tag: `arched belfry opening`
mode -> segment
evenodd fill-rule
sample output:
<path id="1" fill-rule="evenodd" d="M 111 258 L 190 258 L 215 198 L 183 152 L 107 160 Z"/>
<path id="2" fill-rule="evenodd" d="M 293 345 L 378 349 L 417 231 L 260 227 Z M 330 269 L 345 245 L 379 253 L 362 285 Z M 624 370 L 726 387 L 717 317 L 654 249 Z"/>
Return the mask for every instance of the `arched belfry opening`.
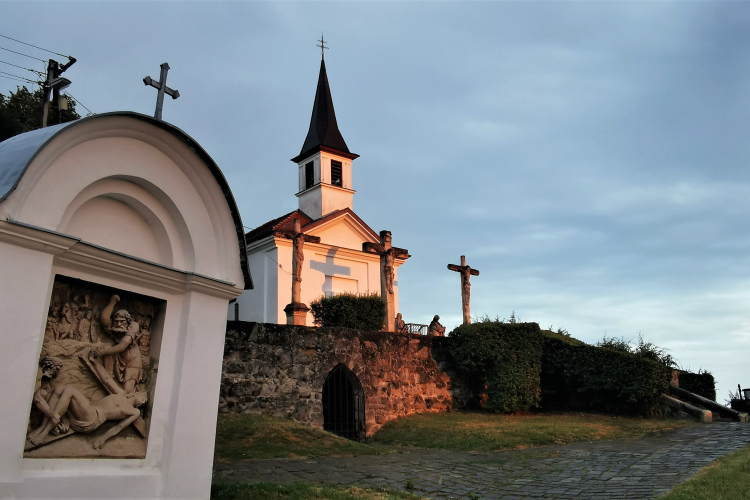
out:
<path id="1" fill-rule="evenodd" d="M 343 364 L 339 364 L 331 370 L 326 379 L 323 388 L 323 402 L 324 430 L 328 431 L 348 439 L 363 442 L 366 436 L 364 391 L 360 382 L 354 373 Z"/>

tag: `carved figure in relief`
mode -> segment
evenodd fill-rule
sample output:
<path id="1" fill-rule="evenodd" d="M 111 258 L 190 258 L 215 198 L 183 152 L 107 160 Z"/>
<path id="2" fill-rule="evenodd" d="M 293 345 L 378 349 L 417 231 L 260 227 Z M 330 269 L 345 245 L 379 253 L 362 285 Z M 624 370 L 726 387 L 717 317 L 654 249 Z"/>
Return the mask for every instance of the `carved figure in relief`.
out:
<path id="1" fill-rule="evenodd" d="M 63 304 L 61 314 L 58 320 L 56 328 L 57 336 L 54 340 L 62 340 L 72 338 L 72 334 L 74 331 L 73 322 L 74 324 L 74 317 L 69 303 Z"/>
<path id="2" fill-rule="evenodd" d="M 101 339 L 101 325 L 100 327 L 101 311 L 96 311 L 93 315 L 93 320 L 90 326 L 90 331 L 91 343 L 99 343 Z"/>
<path id="3" fill-rule="evenodd" d="M 137 384 L 142 380 L 143 370 L 142 359 L 138 343 L 140 338 L 140 327 L 137 321 L 134 321 L 128 311 L 122 309 L 111 315 L 115 305 L 121 298 L 117 295 L 113 295 L 109 303 L 102 312 L 100 322 L 103 329 L 118 343 L 111 347 L 93 347 L 103 356 L 108 356 L 112 362 L 107 364 L 108 368 L 112 364 L 115 379 L 122 384 L 127 395 L 133 393 Z"/>
<path id="4" fill-rule="evenodd" d="M 435 315 L 432 321 L 428 327 L 428 335 L 435 336 L 444 336 L 446 330 L 444 326 L 439 323 L 439 316 Z"/>
<path id="5" fill-rule="evenodd" d="M 58 338 L 58 333 L 57 326 L 59 319 L 59 307 L 50 307 L 50 310 L 47 319 L 45 330 L 45 342 L 57 340 Z"/>
<path id="6" fill-rule="evenodd" d="M 395 324 L 396 332 L 401 333 L 407 333 L 407 328 L 405 323 L 403 319 L 402 318 L 402 314 L 398 313 L 396 316 L 395 320 Z"/>
<path id="7" fill-rule="evenodd" d="M 92 313 L 91 309 L 87 309 L 82 315 L 82 317 L 79 322 L 78 332 L 79 334 L 79 340 L 86 343 L 92 342 L 91 337 Z"/>
<path id="8" fill-rule="evenodd" d="M 53 391 L 51 387 L 51 381 L 56 378 L 64 363 L 59 359 L 54 357 L 46 356 L 40 360 L 36 389 L 33 398 L 33 404 L 42 414 L 48 417 L 52 417 L 53 413 L 49 408 L 48 401 Z"/>
<path id="9" fill-rule="evenodd" d="M 141 317 L 138 321 L 140 328 L 141 335 L 139 345 L 141 353 L 145 360 L 148 360 L 149 356 L 150 339 L 151 335 L 150 331 L 151 325 L 151 317 Z"/>
<path id="10" fill-rule="evenodd" d="M 93 404 L 73 386 L 58 387 L 50 397 L 48 403 L 49 411 L 45 416 L 42 424 L 28 435 L 28 441 L 34 445 L 42 444 L 53 429 L 61 427 L 61 431 L 65 432 L 69 429 L 79 433 L 90 433 L 109 420 L 121 421 L 92 442 L 93 448 L 98 449 L 109 439 L 137 420 L 140 415 L 139 407 L 147 403 L 147 395 L 143 393 L 136 393 L 128 394 L 117 385 L 98 360 L 98 352 L 93 349 L 89 352 L 89 357 L 96 369 L 98 376 L 112 394 L 105 397 Z"/>

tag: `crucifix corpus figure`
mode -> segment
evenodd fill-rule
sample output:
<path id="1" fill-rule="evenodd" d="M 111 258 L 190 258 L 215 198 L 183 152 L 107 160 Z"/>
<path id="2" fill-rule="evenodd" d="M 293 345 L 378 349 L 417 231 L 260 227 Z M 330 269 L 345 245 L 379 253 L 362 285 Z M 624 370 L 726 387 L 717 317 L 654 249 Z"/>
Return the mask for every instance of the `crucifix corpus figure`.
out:
<path id="1" fill-rule="evenodd" d="M 470 275 L 479 276 L 479 271 L 470 267 L 466 263 L 466 258 L 462 254 L 461 259 L 461 265 L 448 264 L 447 269 L 460 273 L 461 279 L 462 308 L 463 314 L 463 324 L 471 324 L 470 309 Z"/>
<path id="2" fill-rule="evenodd" d="M 394 290 L 395 268 L 394 264 L 396 258 L 407 260 L 410 256 L 406 249 L 399 248 L 391 246 L 392 236 L 390 231 L 384 230 L 380 232 L 380 244 L 368 242 L 363 243 L 363 251 L 379 255 L 381 267 L 381 297 L 386 304 L 386 317 L 384 326 L 384 330 L 390 332 L 396 331 L 395 318 L 395 305 Z"/>
<path id="3" fill-rule="evenodd" d="M 148 76 L 143 79 L 144 84 L 147 86 L 151 86 L 158 89 L 157 102 L 154 116 L 158 120 L 162 120 L 162 112 L 164 97 L 165 93 L 173 98 L 173 100 L 180 97 L 179 91 L 168 88 L 166 84 L 168 71 L 170 68 L 166 62 L 161 65 L 160 81 L 156 81 Z"/>
<path id="4" fill-rule="evenodd" d="M 301 294 L 302 272 L 304 257 L 303 248 L 305 242 L 316 243 L 321 242 L 319 237 L 307 235 L 302 232 L 299 219 L 294 218 L 292 231 L 278 231 L 276 235 L 290 239 L 293 243 L 292 266 L 292 302 L 286 306 L 284 310 L 287 316 L 287 324 L 292 325 L 305 325 L 307 314 L 309 307 L 301 302 Z"/>

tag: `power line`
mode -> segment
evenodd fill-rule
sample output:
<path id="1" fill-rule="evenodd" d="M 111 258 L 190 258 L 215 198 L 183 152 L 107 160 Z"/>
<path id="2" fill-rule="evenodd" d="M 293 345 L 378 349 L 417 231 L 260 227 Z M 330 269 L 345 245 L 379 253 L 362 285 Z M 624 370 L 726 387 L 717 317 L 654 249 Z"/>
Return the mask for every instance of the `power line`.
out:
<path id="1" fill-rule="evenodd" d="M 0 34 L 0 37 L 2 37 L 22 44 L 33 47 L 37 49 L 45 51 L 70 59 L 72 57 L 66 55 L 55 52 L 48 49 L 43 48 L 24 42 L 4 35 Z"/>
<path id="2" fill-rule="evenodd" d="M 44 60 L 36 57 L 25 54 L 9 49 L 2 47 L 0 47 L 0 49 L 20 55 L 27 57 L 46 63 L 47 61 Z M 66 57 L 68 56 L 63 56 Z"/>
<path id="3" fill-rule="evenodd" d="M 33 83 L 37 83 L 36 81 L 28 79 L 27 78 L 12 74 L 6 72 L 0 71 L 0 74 L 4 74 L 5 75 L 10 76 Z"/>
<path id="4" fill-rule="evenodd" d="M 93 112 L 82 103 L 76 98 L 69 93 L 68 92 L 64 92 L 64 94 L 74 100 L 76 104 L 79 104 L 85 109 L 90 113 L 88 114 L 94 115 L 95 113 Z"/>
<path id="5" fill-rule="evenodd" d="M 16 77 L 12 77 L 1 75 L 0 74 L 0 78 L 4 78 L 14 80 L 12 81 L 25 82 L 26 80 Z M 36 82 L 30 82 L 36 84 L 38 83 Z"/>
<path id="6" fill-rule="evenodd" d="M 4 61 L 0 60 L 0 63 L 6 64 L 17 68 L 26 70 L 32 72 L 41 76 L 43 75 L 43 72 L 38 71 L 28 68 L 20 66 Z"/>

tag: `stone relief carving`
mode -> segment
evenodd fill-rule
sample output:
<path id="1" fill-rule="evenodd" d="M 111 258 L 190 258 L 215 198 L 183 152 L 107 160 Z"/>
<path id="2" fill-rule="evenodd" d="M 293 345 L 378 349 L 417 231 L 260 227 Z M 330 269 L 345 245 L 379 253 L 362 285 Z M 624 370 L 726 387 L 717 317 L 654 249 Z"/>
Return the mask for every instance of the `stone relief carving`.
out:
<path id="1" fill-rule="evenodd" d="M 53 286 L 30 417 L 24 456 L 31 458 L 66 458 L 70 457 L 103 458 L 144 458 L 156 372 L 151 366 L 156 357 L 150 346 L 155 341 L 160 341 L 160 327 L 152 332 L 152 325 L 161 325 L 166 303 L 161 300 L 58 275 Z"/>

